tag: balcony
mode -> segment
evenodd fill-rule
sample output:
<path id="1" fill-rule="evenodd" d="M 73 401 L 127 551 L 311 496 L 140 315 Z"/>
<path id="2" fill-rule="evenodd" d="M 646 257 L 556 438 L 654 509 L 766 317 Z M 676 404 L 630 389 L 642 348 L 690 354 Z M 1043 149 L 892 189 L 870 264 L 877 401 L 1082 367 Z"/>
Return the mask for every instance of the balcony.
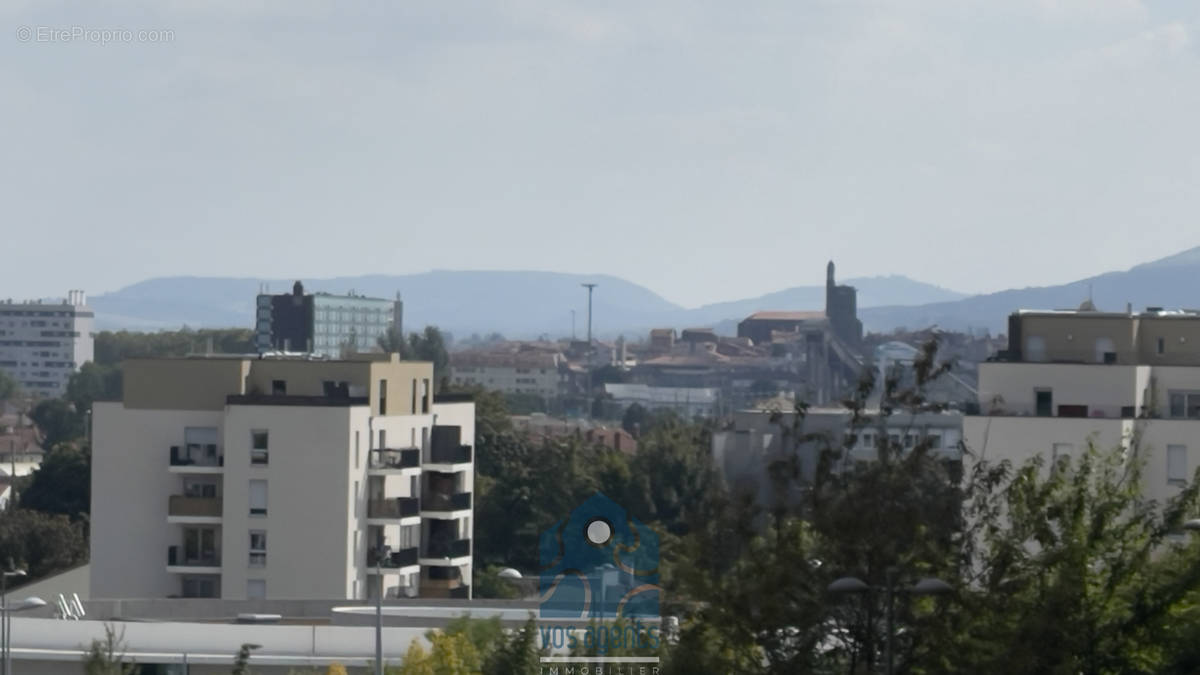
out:
<path id="1" fill-rule="evenodd" d="M 435 464 L 463 464 L 472 462 L 472 445 L 461 445 L 441 446 L 435 446 L 431 449 L 430 456 L 430 463 Z"/>
<path id="2" fill-rule="evenodd" d="M 425 549 L 421 557 L 425 559 L 449 559 L 466 557 L 470 556 L 471 543 L 469 539 L 458 539 L 456 540 L 435 540 L 426 543 Z"/>
<path id="3" fill-rule="evenodd" d="M 420 504 L 418 498 L 406 497 L 399 498 L 374 499 L 368 500 L 368 518 L 375 519 L 398 519 L 419 516 Z"/>
<path id="4" fill-rule="evenodd" d="M 180 546 L 168 546 L 168 560 L 167 564 L 169 568 L 220 568 L 221 563 L 219 552 L 213 551 L 203 551 L 188 557 Z M 202 572 L 212 573 L 213 569 L 201 569 Z M 187 572 L 191 569 L 178 569 L 173 571 Z"/>
<path id="5" fill-rule="evenodd" d="M 381 569 L 395 569 L 414 566 L 418 565 L 418 554 L 419 552 L 417 547 L 411 547 L 402 549 L 398 551 L 389 551 L 380 559 L 379 555 L 374 551 L 369 551 L 367 557 L 367 566 L 373 569 L 377 567 Z"/>
<path id="6" fill-rule="evenodd" d="M 183 446 L 170 446 L 169 462 L 170 470 L 174 472 L 219 473 L 223 470 L 223 455 L 218 452 L 216 445 L 207 445 L 192 444 Z"/>
<path id="7" fill-rule="evenodd" d="M 200 497 L 176 495 L 169 496 L 168 515 L 172 517 L 193 518 L 221 518 L 223 509 L 223 500 L 219 497 Z"/>
<path id="8" fill-rule="evenodd" d="M 368 469 L 378 471 L 415 469 L 420 467 L 420 451 L 416 448 L 407 448 L 403 449 L 391 449 L 373 450 L 369 455 Z"/>
<path id="9" fill-rule="evenodd" d="M 1135 406 L 1054 404 L 1052 409 L 1054 414 L 1050 415 L 1040 414 L 1035 404 L 1007 404 L 1000 401 L 989 406 L 985 405 L 976 414 L 984 416 L 1009 417 L 1053 417 L 1076 418 L 1109 419 L 1133 419 L 1138 415 Z"/>
<path id="10" fill-rule="evenodd" d="M 421 507 L 421 511 L 432 512 L 441 512 L 467 510 L 472 509 L 472 496 L 470 492 L 462 492 L 451 494 L 432 492 L 424 495 Z"/>

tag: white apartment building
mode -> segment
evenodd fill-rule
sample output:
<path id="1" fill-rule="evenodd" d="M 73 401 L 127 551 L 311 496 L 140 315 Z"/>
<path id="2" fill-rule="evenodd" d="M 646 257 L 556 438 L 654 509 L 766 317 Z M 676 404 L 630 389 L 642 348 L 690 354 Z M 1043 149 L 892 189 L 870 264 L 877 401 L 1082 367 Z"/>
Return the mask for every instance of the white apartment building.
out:
<path id="1" fill-rule="evenodd" d="M 14 302 L 10 300 L 0 302 L 0 368 L 19 383 L 25 393 L 38 396 L 57 397 L 65 394 L 69 379 L 83 364 L 93 359 L 93 335 L 94 313 L 86 305 L 86 297 L 83 291 L 73 290 L 61 303 L 47 303 L 39 301 Z"/>
<path id="2" fill-rule="evenodd" d="M 90 585 L 92 598 L 217 597 L 227 599 L 368 599 L 383 592 L 386 597 L 470 597 L 473 514 L 474 403 L 462 398 L 432 397 L 432 363 L 400 361 L 398 355 L 366 354 L 339 361 L 276 357 L 201 357 L 125 361 L 124 400 L 94 405 Z"/>
<path id="3" fill-rule="evenodd" d="M 463 351 L 450 354 L 450 380 L 457 385 L 478 385 L 487 389 L 512 394 L 530 394 L 549 399 L 557 397 L 563 392 L 565 375 L 559 369 L 566 363 L 561 353 L 531 351 L 519 353 L 476 351 Z"/>
<path id="4" fill-rule="evenodd" d="M 794 456 L 799 462 L 800 477 L 807 481 L 813 479 L 819 455 L 826 447 L 847 449 L 846 462 L 867 462 L 876 460 L 882 434 L 887 434 L 888 447 L 908 449 L 927 442 L 932 457 L 956 464 L 962 460 L 963 416 L 955 411 L 914 413 L 894 412 L 881 421 L 879 409 L 865 409 L 858 429 L 852 429 L 852 415 L 846 408 L 809 408 L 797 432 L 802 435 L 815 434 L 821 441 L 807 441 L 797 444 L 793 434 L 794 412 L 751 409 L 734 412 L 732 428 L 712 433 L 711 447 L 714 464 L 731 487 L 756 491 L 765 502 L 773 489 L 767 470 L 775 460 Z M 854 436 L 848 449 L 844 444 L 848 433 Z"/>
<path id="5" fill-rule="evenodd" d="M 979 365 L 979 413 L 964 418 L 964 438 L 971 453 L 992 461 L 1008 459 L 1018 464 L 1040 453 L 1048 459 L 1080 452 L 1090 441 L 1102 449 L 1127 448 L 1135 437 L 1146 461 L 1144 494 L 1152 499 L 1167 499 L 1191 478 L 1200 461 L 1200 312 L 1151 309 L 1141 313 L 1098 312 L 1087 303 L 1079 311 L 1019 311 L 1009 318 L 1009 347 L 994 360 Z"/>

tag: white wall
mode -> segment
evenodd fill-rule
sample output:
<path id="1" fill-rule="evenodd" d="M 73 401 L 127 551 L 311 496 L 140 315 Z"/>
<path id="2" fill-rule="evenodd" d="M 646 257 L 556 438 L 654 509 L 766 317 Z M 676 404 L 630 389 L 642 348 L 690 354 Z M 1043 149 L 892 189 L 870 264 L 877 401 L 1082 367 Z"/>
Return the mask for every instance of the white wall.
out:
<path id="1" fill-rule="evenodd" d="M 1144 366 L 988 362 L 979 364 L 978 400 L 984 413 L 992 408 L 995 397 L 1002 397 L 1003 401 L 998 407 L 1011 413 L 1032 414 L 1036 412 L 1035 388 L 1047 388 L 1052 390 L 1052 399 L 1055 415 L 1059 405 L 1088 405 L 1090 410 L 1100 409 L 1110 417 L 1119 416 L 1121 406 L 1135 406 L 1135 410 L 1141 406 L 1142 388 L 1138 386 L 1145 376 L 1141 371 L 1150 367 Z"/>
<path id="2" fill-rule="evenodd" d="M 222 534 L 222 598 L 245 599 L 248 579 L 265 579 L 267 598 L 292 599 L 319 597 L 350 597 L 355 576 L 351 558 L 354 526 L 352 486 L 353 438 L 350 407 L 235 405 L 227 407 L 224 435 L 225 457 L 225 495 Z M 248 568 L 249 530 L 267 530 L 267 562 L 265 568 Z M 249 516 L 249 482 L 264 478 L 268 484 L 268 515 Z M 261 429 L 269 431 L 269 462 L 266 466 L 250 465 L 251 431 Z"/>
<path id="3" fill-rule="evenodd" d="M 168 524 L 168 496 L 180 493 L 178 474 L 169 473 L 170 446 L 183 446 L 185 426 L 221 427 L 221 413 L 213 411 L 172 411 L 126 409 L 121 403 L 98 402 L 94 405 L 93 422 L 94 443 L 91 486 L 91 595 L 96 598 L 135 598 L 176 596 L 181 590 L 179 575 L 167 573 L 167 548 L 183 543 L 171 534 L 179 528 Z"/>

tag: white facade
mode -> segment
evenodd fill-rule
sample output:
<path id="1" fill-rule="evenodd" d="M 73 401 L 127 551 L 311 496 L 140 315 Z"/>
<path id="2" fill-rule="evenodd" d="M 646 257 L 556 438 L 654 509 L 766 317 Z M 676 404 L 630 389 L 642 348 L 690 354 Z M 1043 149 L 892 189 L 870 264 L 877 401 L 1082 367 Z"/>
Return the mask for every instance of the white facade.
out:
<path id="1" fill-rule="evenodd" d="M 714 415 L 719 401 L 720 390 L 715 388 L 679 387 L 665 387 L 631 383 L 605 383 L 605 391 L 618 405 L 627 406 L 636 403 L 647 409 L 671 409 L 686 417 L 709 417 Z"/>
<path id="2" fill-rule="evenodd" d="M 93 359 L 93 335 L 94 313 L 85 304 L 86 297 L 82 291 L 71 291 L 66 299 L 59 303 L 0 301 L 0 368 L 20 384 L 26 394 L 55 397 L 65 394 L 69 379 L 83 364 Z"/>
<path id="3" fill-rule="evenodd" d="M 265 380 L 283 384 L 297 394 L 250 394 L 259 369 L 273 366 L 271 359 L 207 364 L 175 359 L 193 371 L 211 365 L 242 375 L 237 390 L 224 393 L 209 380 L 179 380 L 172 363 L 161 369 L 164 382 L 140 385 L 179 389 L 186 398 L 189 386 L 212 389 L 220 403 L 179 404 L 127 394 L 124 402 L 95 403 L 93 434 L 91 592 L 93 598 L 218 597 L 226 599 L 367 599 L 383 590 L 387 597 L 468 597 L 471 580 L 474 403 L 437 403 L 428 388 L 431 364 L 388 363 L 314 362 L 285 362 L 286 371 L 268 373 Z M 315 396 L 300 390 L 307 378 L 344 378 L 355 367 L 363 373 L 351 391 L 370 390 L 364 397 Z"/>
<path id="4" fill-rule="evenodd" d="M 471 386 L 475 385 L 508 394 L 530 394 L 549 399 L 559 396 L 563 390 L 564 376 L 559 369 L 564 361 L 560 354 L 547 353 L 537 354 L 517 354 L 458 352 L 450 355 L 450 380 L 457 385 Z"/>

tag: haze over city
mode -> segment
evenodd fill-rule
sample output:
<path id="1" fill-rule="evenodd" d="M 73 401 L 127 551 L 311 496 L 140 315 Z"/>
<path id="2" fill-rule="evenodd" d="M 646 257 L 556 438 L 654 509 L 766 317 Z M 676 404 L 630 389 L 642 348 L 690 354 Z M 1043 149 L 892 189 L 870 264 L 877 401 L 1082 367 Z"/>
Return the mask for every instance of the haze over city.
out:
<path id="1" fill-rule="evenodd" d="M 643 285 L 684 307 L 747 297 L 797 285 L 819 285 L 828 258 L 846 278 L 897 273 L 966 293 L 1064 282 L 1162 257 L 1194 246 L 1200 158 L 1197 3 L 1124 0 L 1015 0 L 1003 3 L 924 0 L 917 2 L 769 2 L 747 7 L 730 3 L 541 2 L 344 6 L 329 2 L 178 2 L 141 4 L 5 3 L 0 15 L 13 30 L 76 27 L 170 31 L 170 40 L 105 44 L 19 38 L 0 41 L 0 84 L 8 93 L 0 121 L 11 130 L 0 196 L 6 205 L 5 248 L 45 251 L 51 234 L 58 277 L 47 282 L 43 255 L 9 256 L 0 274 L 7 297 L 41 297 L 80 287 L 99 294 L 153 276 L 193 275 L 293 278 L 450 269 L 526 269 L 608 273 Z"/>

